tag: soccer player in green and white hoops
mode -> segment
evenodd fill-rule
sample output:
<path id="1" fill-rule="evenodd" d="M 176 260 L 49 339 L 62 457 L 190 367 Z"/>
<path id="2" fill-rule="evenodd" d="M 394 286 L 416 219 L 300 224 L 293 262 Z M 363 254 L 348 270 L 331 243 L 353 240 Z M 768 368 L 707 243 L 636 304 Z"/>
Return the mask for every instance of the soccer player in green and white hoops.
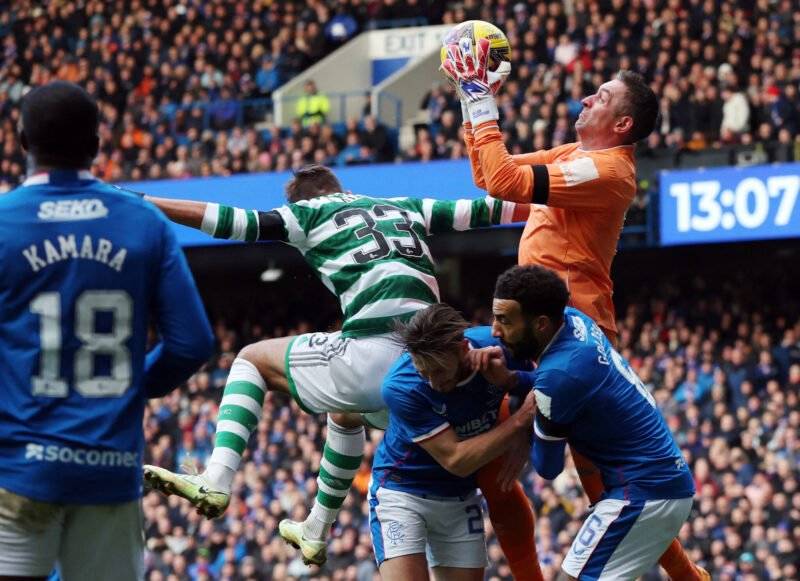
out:
<path id="1" fill-rule="evenodd" d="M 268 212 L 234 208 L 217 204 L 147 197 L 174 221 L 203 230 L 214 237 L 246 241 L 279 240 L 297 248 L 340 301 L 345 320 L 341 331 L 265 340 L 243 347 L 232 365 L 220 405 L 215 445 L 205 473 L 185 476 L 154 466 L 145 466 L 145 478 L 154 488 L 186 498 L 208 517 L 220 516 L 228 505 L 232 481 L 250 436 L 260 419 L 266 389 L 289 393 L 306 413 L 328 413 L 328 431 L 318 480 L 318 493 L 309 515 L 303 523 L 285 520 L 279 524 L 280 536 L 300 549 L 306 563 L 323 564 L 326 558 L 326 538 L 361 463 L 365 438 L 361 413 L 376 412 L 371 423 L 384 430 L 379 421 L 385 407 L 381 394 L 381 380 L 403 349 L 391 336 L 396 319 L 407 320 L 416 312 L 440 300 L 434 265 L 426 240 L 429 235 L 527 220 L 529 206 L 486 198 L 452 201 L 405 198 L 380 199 L 346 193 L 330 168 L 312 165 L 295 173 L 285 188 L 289 204 Z"/>

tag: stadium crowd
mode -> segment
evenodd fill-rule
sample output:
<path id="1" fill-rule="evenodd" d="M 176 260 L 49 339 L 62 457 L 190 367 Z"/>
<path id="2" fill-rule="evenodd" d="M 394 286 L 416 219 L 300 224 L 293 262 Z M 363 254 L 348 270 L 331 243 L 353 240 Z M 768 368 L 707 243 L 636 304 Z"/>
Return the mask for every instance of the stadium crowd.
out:
<path id="1" fill-rule="evenodd" d="M 771 304 L 741 281 L 698 278 L 678 283 L 666 282 L 628 295 L 620 311 L 621 349 L 655 397 L 695 474 L 697 489 L 695 508 L 680 537 L 692 559 L 706 567 L 717 580 L 797 579 L 800 574 L 800 410 L 800 317 L 796 297 L 770 289 Z M 308 415 L 269 396 L 262 421 L 252 439 L 235 483 L 232 503 L 222 520 L 206 521 L 193 512 L 187 503 L 150 492 L 145 498 L 148 580 L 308 578 L 313 573 L 277 536 L 277 523 L 284 517 L 300 518 L 315 493 L 324 425 L 323 418 Z M 201 469 L 213 446 L 214 420 L 226 376 L 237 348 L 255 338 L 303 332 L 315 326 L 309 322 L 272 329 L 260 324 L 239 325 L 220 321 L 215 326 L 220 353 L 179 390 L 160 400 L 151 401 L 146 416 L 147 460 L 174 470 L 187 460 Z M 535 508 L 538 552 L 547 579 L 556 572 L 589 507 L 570 463 L 566 471 L 551 483 L 528 470 L 522 480 Z M 381 433 L 371 432 L 364 461 L 332 536 L 328 564 L 313 578 L 366 581 L 377 578 L 370 543 L 365 495 L 372 453 Z M 487 519 L 490 562 L 486 579 L 511 579 Z M 485 323 L 486 309 L 475 310 L 474 323 Z M 662 579 L 656 571 L 647 579 Z"/>
<path id="2" fill-rule="evenodd" d="M 23 0 L 0 10 L 0 144 L 0 189 L 7 189 L 19 182 L 25 167 L 16 139 L 19 100 L 28 88 L 58 77 L 80 83 L 101 102 L 104 120 L 101 127 L 102 150 L 94 168 L 101 177 L 112 181 L 229 174 L 252 171 L 281 171 L 313 161 L 334 165 L 397 160 L 427 160 L 463 156 L 458 103 L 446 84 L 429 92 L 421 106 L 428 111 L 430 122 L 417 128 L 414 145 L 400 152 L 388 129 L 368 116 L 339 125 L 275 127 L 263 124 L 271 108 L 272 91 L 362 29 L 399 23 L 454 23 L 475 17 L 497 23 L 505 30 L 514 49 L 512 75 L 499 97 L 509 149 L 523 152 L 574 140 L 573 122 L 581 107 L 580 99 L 621 67 L 643 72 L 661 97 L 661 125 L 648 142 L 650 149 L 672 151 L 761 144 L 752 160 L 777 161 L 799 158 L 800 11 L 797 0 L 687 0 L 651 3 L 639 0 L 519 2 L 466 0 L 449 4 L 424 0 L 337 0 L 173 2 L 162 0 L 70 1 L 45 3 Z"/>

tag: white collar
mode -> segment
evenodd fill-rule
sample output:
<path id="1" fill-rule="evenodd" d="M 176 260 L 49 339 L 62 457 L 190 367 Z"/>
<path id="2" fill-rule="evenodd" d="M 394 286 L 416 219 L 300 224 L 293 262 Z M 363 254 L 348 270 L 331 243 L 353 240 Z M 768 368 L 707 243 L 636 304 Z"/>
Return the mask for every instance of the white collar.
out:
<path id="1" fill-rule="evenodd" d="M 565 322 L 564 324 L 563 320 L 559 328 L 545 347 L 539 355 L 536 360 L 536 364 L 538 365 L 544 355 L 549 349 L 553 344 L 560 334 L 565 327 Z"/>
<path id="2" fill-rule="evenodd" d="M 460 382 L 456 383 L 456 387 L 460 387 L 467 384 L 468 383 L 474 378 L 477 373 L 477 370 L 473 370 L 471 374 L 466 378 Z M 474 350 L 475 349 L 469 341 L 467 338 L 468 342 L 468 346 L 470 351 Z"/>
<path id="3" fill-rule="evenodd" d="M 48 172 L 40 172 L 42 173 L 37 173 L 30 176 L 23 182 L 22 186 L 32 186 L 49 184 L 51 180 L 51 174 Z M 89 170 L 80 170 L 76 172 L 78 180 L 96 180 L 96 179 Z"/>

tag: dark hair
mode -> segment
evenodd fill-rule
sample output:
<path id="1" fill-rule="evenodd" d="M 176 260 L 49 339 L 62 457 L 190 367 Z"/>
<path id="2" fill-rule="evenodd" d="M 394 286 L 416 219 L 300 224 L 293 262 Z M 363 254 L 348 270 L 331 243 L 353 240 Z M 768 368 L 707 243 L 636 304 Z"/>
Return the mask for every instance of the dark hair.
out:
<path id="1" fill-rule="evenodd" d="M 617 78 L 625 84 L 627 91 L 625 102 L 621 107 L 620 113 L 633 117 L 633 124 L 630 134 L 630 143 L 635 143 L 649 136 L 656 126 L 659 110 L 658 98 L 646 82 L 642 75 L 633 71 L 623 70 L 618 73 Z"/>
<path id="2" fill-rule="evenodd" d="M 338 179 L 335 175 L 332 170 L 324 166 L 314 164 L 302 168 L 294 173 L 294 177 L 286 184 L 285 188 L 286 196 L 289 202 L 312 199 L 321 196 L 341 192 L 343 189 Z"/>
<path id="3" fill-rule="evenodd" d="M 556 321 L 561 319 L 569 298 L 569 294 L 566 284 L 556 272 L 541 266 L 515 266 L 502 273 L 497 280 L 493 297 L 497 299 L 513 300 L 519 303 L 524 316 L 531 317 L 542 315 L 548 316 L 551 320 Z"/>
<path id="4" fill-rule="evenodd" d="M 436 303 L 425 309 L 416 312 L 411 319 L 406 322 L 398 322 L 395 326 L 395 330 L 406 349 L 412 356 L 432 362 L 452 352 L 460 344 L 464 337 L 464 332 L 470 325 L 457 310 L 444 303 Z"/>
<path id="5" fill-rule="evenodd" d="M 22 124 L 20 137 L 23 147 L 32 154 L 37 164 L 57 168 L 88 168 L 97 154 L 99 142 L 98 137 L 99 112 L 96 103 L 86 91 L 75 84 L 63 81 L 55 81 L 34 89 L 27 93 L 23 99 L 21 109 Z"/>

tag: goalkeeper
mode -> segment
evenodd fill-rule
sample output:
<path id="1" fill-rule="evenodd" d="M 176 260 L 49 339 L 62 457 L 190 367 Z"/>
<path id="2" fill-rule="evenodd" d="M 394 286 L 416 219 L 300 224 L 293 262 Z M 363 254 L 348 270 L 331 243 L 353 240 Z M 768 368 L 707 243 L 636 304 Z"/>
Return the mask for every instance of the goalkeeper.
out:
<path id="1" fill-rule="evenodd" d="M 450 44 L 442 68 L 457 90 L 461 99 L 466 143 L 475 184 L 501 200 L 533 203 L 519 246 L 519 263 L 541 265 L 555 270 L 566 282 L 571 296 L 570 304 L 593 318 L 614 345 L 617 337 L 610 270 L 626 212 L 636 193 L 635 143 L 652 133 L 658 114 L 658 99 L 638 73 L 623 71 L 583 100 L 583 110 L 574 125 L 580 142 L 515 156 L 508 153 L 498 126 L 498 111 L 494 96 L 511 69 L 506 61 L 494 72 L 489 70 L 489 40 L 481 39 L 474 48 L 471 39 L 462 39 L 459 44 Z M 710 579 L 708 573 L 691 563 L 676 538 L 659 562 L 675 580 Z M 573 450 L 572 455 L 584 488 L 591 502 L 596 504 L 605 490 L 600 474 L 592 464 Z"/>

